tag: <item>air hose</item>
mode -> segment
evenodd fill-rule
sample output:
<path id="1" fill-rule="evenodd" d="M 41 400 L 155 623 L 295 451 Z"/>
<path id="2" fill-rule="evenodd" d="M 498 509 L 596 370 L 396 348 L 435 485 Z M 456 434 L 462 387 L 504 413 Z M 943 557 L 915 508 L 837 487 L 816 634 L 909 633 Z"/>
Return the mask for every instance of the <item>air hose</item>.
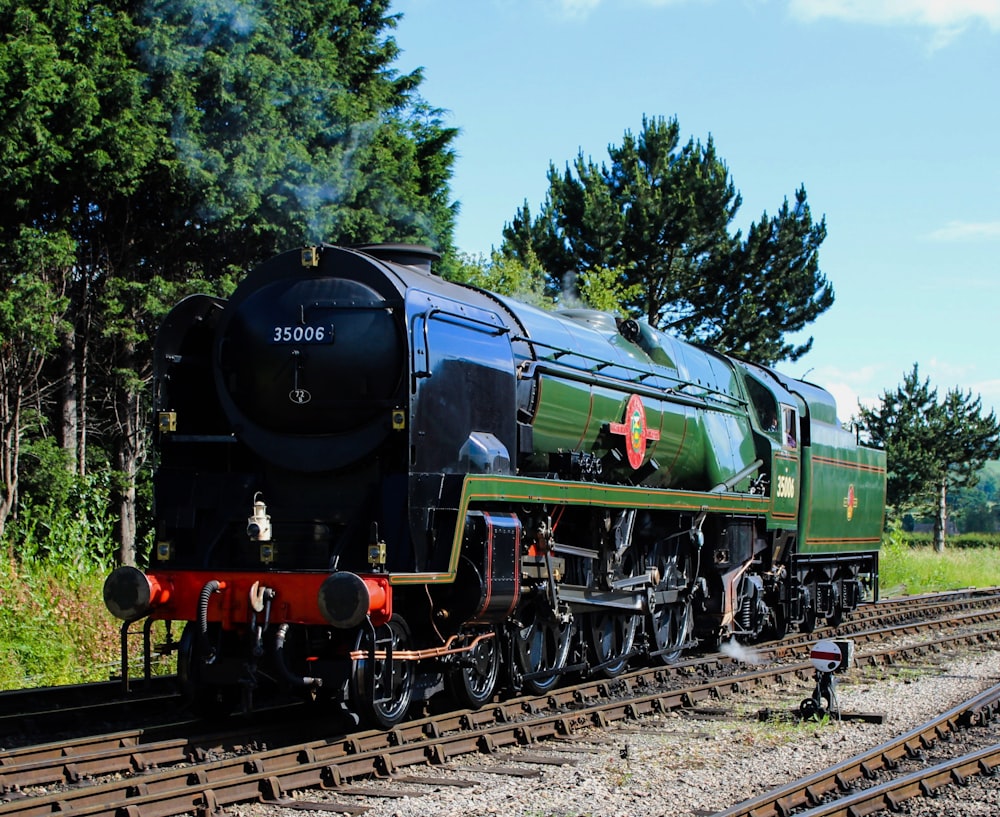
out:
<path id="1" fill-rule="evenodd" d="M 202 650 L 202 659 L 205 664 L 210 664 L 216 659 L 216 651 L 208 637 L 208 607 L 211 596 L 216 592 L 220 592 L 223 586 L 218 580 L 210 580 L 203 587 L 199 594 L 198 607 L 198 619 L 200 638 Z"/>
<path id="2" fill-rule="evenodd" d="M 285 638 L 289 627 L 289 623 L 283 623 L 278 628 L 275 638 L 275 662 L 279 671 L 283 678 L 290 686 L 298 688 L 317 688 L 322 686 L 322 678 L 296 675 L 288 669 L 284 655 Z"/>

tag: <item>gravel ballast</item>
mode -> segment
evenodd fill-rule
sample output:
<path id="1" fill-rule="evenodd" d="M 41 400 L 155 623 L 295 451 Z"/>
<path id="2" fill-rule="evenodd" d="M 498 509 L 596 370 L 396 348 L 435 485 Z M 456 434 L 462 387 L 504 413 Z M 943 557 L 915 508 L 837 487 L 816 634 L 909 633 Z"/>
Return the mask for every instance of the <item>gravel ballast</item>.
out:
<path id="1" fill-rule="evenodd" d="M 406 770 L 406 775 L 439 778 L 448 774 L 477 784 L 467 788 L 382 781 L 364 783 L 370 789 L 424 790 L 423 796 L 363 800 L 368 817 L 474 817 L 491 814 L 506 817 L 619 817 L 666 815 L 703 817 L 881 744 L 958 704 L 1000 681 L 999 653 L 983 650 L 950 658 L 940 656 L 922 668 L 890 670 L 854 667 L 838 680 L 837 697 L 842 712 L 880 713 L 886 716 L 881 724 L 857 720 L 800 722 L 787 718 L 812 691 L 811 682 L 731 697 L 717 703 L 727 712 L 672 713 L 610 728 L 582 732 L 575 741 L 543 742 L 490 756 L 465 756 L 444 767 L 419 767 Z M 956 814 L 965 817 L 1000 813 L 1000 782 L 975 780 L 966 788 L 951 787 L 932 801 L 914 801 L 904 809 L 920 816 Z M 276 817 L 293 811 L 260 805 L 232 806 L 231 811 L 241 817 Z M 346 800 L 336 792 L 305 792 L 293 796 L 306 801 Z M 485 772 L 499 765 L 533 771 L 536 777 L 518 777 Z M 518 760 L 547 754 L 568 761 L 568 765 L 542 765 Z M 761 722 L 756 713 L 765 707 L 777 716 Z M 448 772 L 449 766 L 462 768 L 460 772 Z"/>

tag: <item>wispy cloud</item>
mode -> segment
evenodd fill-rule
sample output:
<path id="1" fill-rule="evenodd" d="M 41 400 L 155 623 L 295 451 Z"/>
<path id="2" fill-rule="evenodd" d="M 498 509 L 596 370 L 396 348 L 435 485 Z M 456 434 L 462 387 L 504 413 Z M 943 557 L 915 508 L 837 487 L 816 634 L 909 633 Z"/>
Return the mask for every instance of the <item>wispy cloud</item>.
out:
<path id="1" fill-rule="evenodd" d="M 934 385 L 964 382 L 974 376 L 976 369 L 975 364 L 964 362 L 957 362 L 951 359 L 933 356 L 924 364 L 920 364 L 921 376 L 928 376 Z M 941 392 L 952 386 L 945 386 Z"/>
<path id="2" fill-rule="evenodd" d="M 843 423 L 859 416 L 859 404 L 869 408 L 877 406 L 888 381 L 893 376 L 878 366 L 860 366 L 848 369 L 828 365 L 821 366 L 806 373 L 787 372 L 793 376 L 820 384 L 833 395 L 836 403 L 838 417 Z"/>
<path id="3" fill-rule="evenodd" d="M 993 378 L 975 382 L 971 384 L 971 390 L 974 396 L 980 396 L 982 404 L 982 414 L 996 413 L 1000 412 L 1000 379 Z"/>
<path id="4" fill-rule="evenodd" d="M 909 372 L 910 366 L 895 371 L 882 364 L 847 369 L 832 366 L 819 366 L 804 379 L 820 384 L 834 396 L 836 403 L 838 417 L 842 423 L 855 419 L 859 416 L 859 405 L 872 409 L 880 407 L 885 392 L 893 393 Z M 942 401 L 949 390 L 957 390 L 963 395 L 971 392 L 973 399 L 980 398 L 983 413 L 1000 412 L 1000 378 L 984 376 L 982 370 L 972 363 L 933 357 L 919 363 L 919 379 L 929 379 L 931 388 L 937 390 L 938 401 Z M 788 375 L 797 376 L 793 371 L 789 370 Z"/>
<path id="5" fill-rule="evenodd" d="M 914 26 L 931 29 L 936 47 L 946 45 L 970 25 L 982 23 L 993 31 L 1000 32 L 1000 0 L 785 0 L 793 17 L 807 21 L 833 19 L 862 24 Z M 580 18 L 585 17 L 600 5 L 613 6 L 625 3 L 632 5 L 662 6 L 701 2 L 705 0 L 547 0 L 563 16 Z"/>
<path id="6" fill-rule="evenodd" d="M 937 391 L 939 402 L 944 400 L 947 392 L 956 391 L 963 395 L 971 394 L 972 399 L 980 399 L 982 411 L 985 415 L 1000 408 L 1000 379 L 992 376 L 993 372 L 984 373 L 981 366 L 967 361 L 933 356 L 927 361 L 920 364 L 920 378 L 927 377 L 932 385 Z"/>
<path id="7" fill-rule="evenodd" d="M 601 0 L 556 0 L 555 4 L 559 11 L 565 15 L 571 17 L 584 17 L 601 3 Z"/>
<path id="8" fill-rule="evenodd" d="M 950 242 L 993 240 L 1000 240 L 1000 221 L 984 222 L 974 222 L 953 220 L 943 227 L 937 229 L 928 234 L 928 238 L 935 241 Z"/>
<path id="9" fill-rule="evenodd" d="M 560 17 L 578 20 L 584 20 L 599 6 L 612 9 L 624 6 L 642 6 L 657 7 L 703 3 L 707 0 L 547 0 L 548 8 Z M 522 0 L 526 6 L 533 8 L 537 5 L 537 0 Z"/>
<path id="10" fill-rule="evenodd" d="M 897 25 L 908 25 L 930 28 L 945 34 L 954 34 L 975 23 L 985 23 L 992 31 L 1000 31 L 1000 0 L 789 0 L 789 7 L 794 16 L 807 20 L 835 19 L 864 24 Z"/>

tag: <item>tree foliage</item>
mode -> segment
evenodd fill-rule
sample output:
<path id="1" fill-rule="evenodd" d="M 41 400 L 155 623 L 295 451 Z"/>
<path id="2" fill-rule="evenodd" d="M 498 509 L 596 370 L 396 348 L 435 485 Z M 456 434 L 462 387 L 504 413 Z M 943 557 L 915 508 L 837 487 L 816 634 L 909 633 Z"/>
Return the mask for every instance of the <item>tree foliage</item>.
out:
<path id="1" fill-rule="evenodd" d="M 948 497 L 949 517 L 957 521 L 959 530 L 964 533 L 995 533 L 998 529 L 998 513 L 1000 509 L 997 502 L 998 488 L 996 476 L 985 472 L 974 487 L 964 486 L 951 491 Z"/>
<path id="2" fill-rule="evenodd" d="M 60 282 L 70 261 L 71 243 L 63 233 L 45 236 L 35 229 L 25 227 L 8 243 L 5 254 L 0 255 L 0 536 L 3 532 L 8 517 L 16 508 L 19 492 L 20 459 L 22 438 L 28 429 L 30 409 L 40 401 L 45 387 L 41 375 L 47 356 L 55 347 L 66 304 L 60 290 Z"/>
<path id="3" fill-rule="evenodd" d="M 453 281 L 466 284 L 500 294 L 510 296 L 522 302 L 544 308 L 552 308 L 554 304 L 544 291 L 544 273 L 535 259 L 529 259 L 528 264 L 506 257 L 494 249 L 489 259 L 482 256 L 475 257 L 467 254 L 459 254 L 454 265 L 447 272 L 445 277 Z"/>
<path id="4" fill-rule="evenodd" d="M 786 200 L 775 216 L 762 215 L 745 236 L 729 232 L 742 200 L 710 136 L 704 145 L 693 138 L 681 145 L 678 119 L 645 118 L 638 136 L 626 131 L 621 146 L 609 146 L 610 163 L 598 165 L 581 154 L 562 173 L 551 164 L 548 173 L 549 189 L 537 217 L 525 203 L 504 230 L 503 254 L 513 258 L 537 257 L 547 272 L 547 289 L 555 298 L 580 291 L 580 276 L 598 273 L 589 283 L 594 298 L 601 278 L 613 270 L 620 290 L 613 297 L 622 312 L 647 319 L 655 328 L 672 330 L 687 338 L 764 363 L 800 358 L 811 346 L 812 338 L 797 346 L 785 341 L 786 334 L 800 330 L 833 304 L 833 289 L 819 269 L 818 250 L 826 234 L 825 220 L 814 224 L 803 187 L 796 190 L 794 205 Z"/>
<path id="5" fill-rule="evenodd" d="M 983 415 L 980 397 L 955 389 L 949 390 L 942 401 L 928 379 L 920 380 L 918 364 L 913 367 L 894 391 L 884 391 L 877 408 L 860 407 L 862 427 L 875 443 L 885 448 L 887 457 L 887 503 L 897 516 L 907 510 L 933 507 L 935 518 L 935 547 L 943 548 L 947 517 L 947 494 L 952 489 L 974 487 L 985 463 L 1000 456 L 1000 427 L 994 413 Z"/>
<path id="6" fill-rule="evenodd" d="M 269 0 L 252 6 L 187 0 L 156 0 L 148 5 L 142 53 L 156 95 L 168 110 L 181 185 L 190 197 L 183 221 L 191 240 L 206 243 L 205 256 L 242 268 L 289 246 L 326 241 L 345 243 L 410 240 L 431 244 L 441 252 L 451 251 L 453 214 L 446 191 L 454 156 L 450 144 L 456 132 L 441 125 L 440 113 L 419 99 L 420 70 L 402 75 L 391 66 L 399 47 L 386 33 L 397 21 L 387 13 L 388 0 L 345 3 L 340 0 Z"/>
<path id="7" fill-rule="evenodd" d="M 30 427 L 22 406 L 32 404 L 31 434 L 58 438 L 69 468 L 83 478 L 91 461 L 113 469 L 122 560 L 130 562 L 138 524 L 136 482 L 146 454 L 147 394 L 153 331 L 171 302 L 196 289 L 225 294 L 247 269 L 277 251 L 305 243 L 407 241 L 430 244 L 451 259 L 454 212 L 449 189 L 455 133 L 419 95 L 420 71 L 402 74 L 392 66 L 398 54 L 388 0 L 265 0 L 257 5 L 161 0 L 139 5 L 125 0 L 0 0 L 0 255 L 3 421 L 1 524 L 17 506 L 18 444 Z"/>

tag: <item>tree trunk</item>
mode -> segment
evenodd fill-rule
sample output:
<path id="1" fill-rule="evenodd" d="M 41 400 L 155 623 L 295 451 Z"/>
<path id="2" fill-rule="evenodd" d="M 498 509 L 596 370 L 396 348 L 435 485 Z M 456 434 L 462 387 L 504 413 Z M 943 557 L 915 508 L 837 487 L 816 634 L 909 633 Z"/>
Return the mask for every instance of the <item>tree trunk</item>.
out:
<path id="1" fill-rule="evenodd" d="M 136 493 L 134 476 L 130 476 L 120 494 L 120 529 L 119 560 L 121 565 L 136 566 Z"/>
<path id="2" fill-rule="evenodd" d="M 11 448 L 11 435 L 5 430 L 3 437 L 3 449 L 0 455 L 2 462 L 0 469 L 0 490 L 0 530 L 0 539 L 2 539 L 6 521 L 13 509 L 16 498 L 16 475 L 13 468 L 13 458 Z M 8 558 L 12 559 L 14 555 L 13 542 L 8 542 Z"/>
<path id="3" fill-rule="evenodd" d="M 943 553 L 945 548 L 945 539 L 947 520 L 947 480 L 942 480 L 939 491 L 939 500 L 937 513 L 935 517 L 934 532 L 934 548 L 937 553 Z"/>
<path id="4" fill-rule="evenodd" d="M 79 473 L 79 382 L 77 377 L 76 336 L 73 327 L 61 334 L 60 353 L 60 364 L 62 368 L 62 396 L 60 408 L 61 418 L 61 446 L 66 455 L 67 469 L 73 473 Z"/>
<path id="5" fill-rule="evenodd" d="M 120 521 L 119 558 L 122 565 L 134 566 L 136 561 L 137 529 L 137 499 L 136 480 L 139 469 L 145 457 L 147 441 L 146 436 L 144 397 L 147 380 L 141 376 L 133 378 L 122 378 L 115 385 L 115 396 L 117 425 L 116 442 L 116 459 L 123 483 L 119 491 Z M 123 344 L 119 360 L 124 371 L 139 374 L 140 367 L 137 362 L 136 345 L 129 340 Z"/>
<path id="6" fill-rule="evenodd" d="M 119 416 L 119 434 L 117 458 L 117 464 L 124 481 L 119 494 L 120 517 L 119 556 L 120 564 L 134 566 L 136 562 L 137 498 L 135 483 L 140 459 L 142 426 L 139 415 L 141 400 L 139 396 L 131 393 L 127 387 L 121 385 Z"/>
<path id="7" fill-rule="evenodd" d="M 20 441 L 20 418 L 22 391 L 19 386 L 13 385 L 3 391 L 0 412 L 3 430 L 0 439 L 0 538 L 2 538 L 7 519 L 15 512 L 17 500 L 19 447 Z M 8 555 L 13 558 L 14 542 L 9 542 Z"/>
<path id="8" fill-rule="evenodd" d="M 88 283 L 85 290 L 84 299 L 84 306 L 81 311 L 80 338 L 77 344 L 76 364 L 78 368 L 78 441 L 77 446 L 79 469 L 79 476 L 86 476 L 87 471 L 86 454 L 88 431 L 88 382 L 91 323 L 90 288 Z"/>

